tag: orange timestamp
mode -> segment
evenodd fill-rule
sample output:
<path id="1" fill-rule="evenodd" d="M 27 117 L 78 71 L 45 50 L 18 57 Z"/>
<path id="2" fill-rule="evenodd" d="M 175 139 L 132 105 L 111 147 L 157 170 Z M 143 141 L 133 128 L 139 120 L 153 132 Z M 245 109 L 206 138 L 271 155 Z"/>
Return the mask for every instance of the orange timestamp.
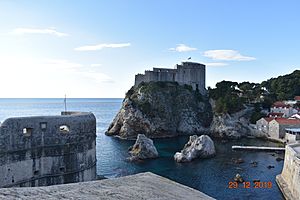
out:
<path id="1" fill-rule="evenodd" d="M 228 182 L 228 188 L 230 189 L 245 188 L 245 189 L 254 188 L 260 189 L 265 188 L 272 188 L 272 182 L 268 181 L 269 182 L 259 182 L 261 181 L 250 183 L 252 182 L 244 182 L 241 184 L 237 183 L 239 182 L 232 181 L 234 182 Z"/>

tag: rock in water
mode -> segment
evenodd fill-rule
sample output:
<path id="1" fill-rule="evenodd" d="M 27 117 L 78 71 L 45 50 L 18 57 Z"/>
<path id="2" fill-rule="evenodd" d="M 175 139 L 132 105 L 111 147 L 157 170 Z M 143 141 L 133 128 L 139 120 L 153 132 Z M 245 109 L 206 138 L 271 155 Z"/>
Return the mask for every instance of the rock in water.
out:
<path id="1" fill-rule="evenodd" d="M 119 137 L 123 139 L 134 139 L 138 134 L 142 133 L 151 138 L 155 138 L 172 137 L 180 135 L 185 135 L 202 134 L 209 131 L 209 129 L 213 116 L 212 109 L 207 96 L 201 95 L 199 91 L 195 91 L 189 85 L 180 85 L 175 82 L 151 82 L 147 83 L 142 83 L 137 87 L 132 87 L 127 93 L 120 110 L 106 132 L 106 135 Z"/>
<path id="2" fill-rule="evenodd" d="M 137 139 L 135 143 L 132 147 L 129 148 L 129 154 L 132 156 L 128 159 L 132 161 L 135 160 L 140 160 L 145 159 L 154 158 L 158 157 L 158 153 L 156 148 L 154 145 L 152 140 L 148 138 L 143 134 L 138 134 Z"/>
<path id="3" fill-rule="evenodd" d="M 194 136 L 190 136 L 190 138 L 187 144 L 186 144 L 181 152 L 177 152 L 174 156 L 175 161 L 178 162 L 189 162 L 196 158 L 206 158 L 214 156 L 216 153 L 214 143 L 209 136 L 205 135 L 203 135 L 199 137 L 196 135 L 192 135 Z"/>
<path id="4" fill-rule="evenodd" d="M 243 183 L 244 181 L 244 180 L 240 174 L 236 174 L 235 178 L 234 176 L 234 181 L 239 183 Z"/>

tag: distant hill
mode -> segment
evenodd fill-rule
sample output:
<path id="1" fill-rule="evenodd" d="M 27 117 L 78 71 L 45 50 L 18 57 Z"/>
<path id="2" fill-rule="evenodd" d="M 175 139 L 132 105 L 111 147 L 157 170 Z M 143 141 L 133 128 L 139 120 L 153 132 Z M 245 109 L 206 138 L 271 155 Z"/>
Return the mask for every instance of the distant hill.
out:
<path id="1" fill-rule="evenodd" d="M 266 88 L 269 93 L 269 96 L 272 96 L 273 100 L 283 100 L 292 99 L 296 96 L 300 96 L 300 70 L 295 70 L 293 73 L 282 76 L 280 76 L 276 78 L 272 78 L 268 80 L 261 83 L 261 86 Z"/>
<path id="2" fill-rule="evenodd" d="M 209 96 L 216 101 L 215 112 L 218 113 L 234 113 L 243 109 L 245 104 L 261 104 L 261 106 L 265 108 L 269 108 L 273 102 L 280 100 L 285 100 L 292 99 L 296 96 L 300 96 L 300 70 L 295 70 L 293 73 L 282 76 L 276 78 L 272 78 L 268 80 L 261 83 L 257 83 L 243 82 L 241 83 L 229 81 L 222 81 L 217 83 L 215 88 L 209 88 Z"/>

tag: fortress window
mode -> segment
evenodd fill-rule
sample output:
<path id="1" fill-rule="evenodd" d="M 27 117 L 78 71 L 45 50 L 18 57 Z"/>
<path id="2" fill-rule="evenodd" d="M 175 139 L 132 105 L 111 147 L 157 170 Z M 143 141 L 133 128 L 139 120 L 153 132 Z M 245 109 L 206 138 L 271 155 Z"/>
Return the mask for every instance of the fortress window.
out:
<path id="1" fill-rule="evenodd" d="M 65 170 L 65 166 L 64 168 L 63 166 L 59 168 L 61 172 L 64 172 Z"/>
<path id="2" fill-rule="evenodd" d="M 40 127 L 42 130 L 46 130 L 47 126 L 47 122 L 42 122 L 40 123 Z"/>
<path id="3" fill-rule="evenodd" d="M 39 170 L 35 170 L 34 173 L 34 175 L 39 175 Z"/>
<path id="4" fill-rule="evenodd" d="M 69 133 L 70 131 L 70 129 L 68 125 L 61 125 L 59 128 L 60 132 L 63 133 Z"/>
<path id="5" fill-rule="evenodd" d="M 33 128 L 23 128 L 23 135 L 26 136 L 31 136 Z"/>

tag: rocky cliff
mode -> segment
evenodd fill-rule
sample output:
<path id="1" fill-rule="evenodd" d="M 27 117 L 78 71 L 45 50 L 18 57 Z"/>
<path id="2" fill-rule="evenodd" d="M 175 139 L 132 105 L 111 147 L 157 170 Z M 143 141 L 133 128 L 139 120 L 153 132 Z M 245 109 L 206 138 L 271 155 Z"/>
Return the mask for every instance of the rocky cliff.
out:
<path id="1" fill-rule="evenodd" d="M 265 137 L 267 136 L 250 126 L 250 117 L 253 111 L 253 107 L 244 107 L 246 108 L 242 110 L 233 114 L 229 114 L 227 113 L 223 114 L 219 114 L 215 113 L 210 127 L 211 135 L 215 137 L 227 138 L 231 138 L 233 139 L 250 136 L 255 137 Z M 212 100 L 211 103 L 214 108 L 214 104 Z"/>
<path id="2" fill-rule="evenodd" d="M 192 90 L 190 86 L 186 85 L 182 86 L 175 82 L 150 82 L 141 84 L 137 87 L 132 87 L 127 93 L 120 110 L 109 127 L 106 133 L 108 135 L 114 135 L 126 139 L 133 139 L 139 134 L 144 134 L 148 137 L 153 138 L 171 137 L 173 136 L 184 135 L 201 134 L 208 131 L 212 121 L 213 117 L 212 109 L 207 97 L 202 95 L 197 91 Z"/>

